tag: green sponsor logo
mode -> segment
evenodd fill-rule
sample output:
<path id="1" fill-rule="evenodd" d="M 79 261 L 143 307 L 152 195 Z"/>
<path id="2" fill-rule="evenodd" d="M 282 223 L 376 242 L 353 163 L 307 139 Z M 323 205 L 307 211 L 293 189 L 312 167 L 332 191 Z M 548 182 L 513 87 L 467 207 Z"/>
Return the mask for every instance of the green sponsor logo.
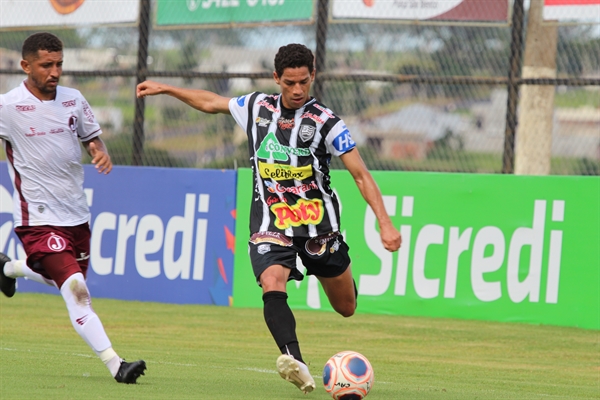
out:
<path id="1" fill-rule="evenodd" d="M 305 156 L 309 156 L 311 153 L 309 149 L 303 148 L 295 148 L 288 146 L 281 145 L 277 139 L 275 133 L 271 132 L 263 139 L 257 153 L 257 157 L 265 159 L 271 159 L 279 161 L 286 161 L 289 159 L 288 155 Z"/>
<path id="2" fill-rule="evenodd" d="M 272 22 L 283 21 L 307 21 L 312 19 L 314 6 L 313 0 L 179 0 L 157 0 L 157 25 L 184 25 L 207 24 Z"/>

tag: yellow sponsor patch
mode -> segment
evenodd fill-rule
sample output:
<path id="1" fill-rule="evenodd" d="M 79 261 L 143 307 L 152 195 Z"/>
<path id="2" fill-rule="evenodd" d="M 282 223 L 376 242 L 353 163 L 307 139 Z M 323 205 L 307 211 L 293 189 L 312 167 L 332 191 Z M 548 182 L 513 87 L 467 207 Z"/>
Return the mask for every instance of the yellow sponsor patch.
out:
<path id="1" fill-rule="evenodd" d="M 275 181 L 292 179 L 299 180 L 303 180 L 312 176 L 312 166 L 310 165 L 299 167 L 295 167 L 282 164 L 272 164 L 259 161 L 258 165 L 261 177 L 263 178 L 277 180 Z"/>
<path id="2" fill-rule="evenodd" d="M 291 226 L 296 227 L 303 225 L 317 225 L 322 221 L 324 211 L 323 206 L 323 202 L 319 199 L 308 200 L 304 199 L 300 199 L 297 204 L 292 206 L 282 202 L 271 205 L 270 209 L 276 217 L 275 222 L 275 226 L 280 229 L 285 229 L 291 227 Z"/>

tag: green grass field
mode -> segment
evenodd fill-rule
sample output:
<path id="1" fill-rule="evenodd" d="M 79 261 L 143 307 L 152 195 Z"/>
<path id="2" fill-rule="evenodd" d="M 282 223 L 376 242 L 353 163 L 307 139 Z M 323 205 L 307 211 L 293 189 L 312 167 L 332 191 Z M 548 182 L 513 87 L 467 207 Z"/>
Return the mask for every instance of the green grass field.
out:
<path id="1" fill-rule="evenodd" d="M 61 296 L 17 293 L 12 299 L 0 295 L 0 399 L 329 399 L 320 380 L 323 364 L 335 352 L 348 349 L 359 351 L 369 358 L 375 370 L 375 384 L 367 399 L 600 399 L 600 366 L 599 331 L 520 324 L 358 314 L 348 320 L 329 312 L 296 311 L 298 333 L 304 356 L 317 383 L 317 390 L 307 396 L 279 377 L 274 367 L 278 351 L 263 321 L 262 310 L 206 306 L 175 305 L 95 299 L 93 303 L 117 352 L 128 360 L 144 358 L 149 369 L 136 386 L 117 384 L 102 363 L 73 330 Z"/>

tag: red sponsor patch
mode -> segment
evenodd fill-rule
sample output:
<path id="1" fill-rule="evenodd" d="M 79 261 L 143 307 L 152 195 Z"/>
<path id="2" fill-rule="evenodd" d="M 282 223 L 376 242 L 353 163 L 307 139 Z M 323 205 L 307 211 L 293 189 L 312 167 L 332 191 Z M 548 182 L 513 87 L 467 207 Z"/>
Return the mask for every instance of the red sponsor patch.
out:
<path id="1" fill-rule="evenodd" d="M 22 112 L 29 112 L 37 110 L 35 105 L 16 105 L 16 110 Z"/>

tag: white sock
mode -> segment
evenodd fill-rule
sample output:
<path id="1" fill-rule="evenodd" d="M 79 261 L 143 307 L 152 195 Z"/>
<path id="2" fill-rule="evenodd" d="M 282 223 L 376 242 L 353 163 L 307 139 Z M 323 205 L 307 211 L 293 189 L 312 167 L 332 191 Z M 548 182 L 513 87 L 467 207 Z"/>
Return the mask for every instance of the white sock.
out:
<path id="1" fill-rule="evenodd" d="M 120 367 L 122 360 L 111 347 L 101 352 L 97 352 L 97 354 L 107 367 L 111 373 L 113 377 L 115 377 Z"/>
<path id="2" fill-rule="evenodd" d="M 98 316 L 91 307 L 91 298 L 82 273 L 75 273 L 68 278 L 63 284 L 60 290 L 66 304 L 72 324 L 75 330 L 101 359 L 114 377 L 116 374 L 121 361 L 117 354 L 112 348 L 111 343 Z"/>
<path id="3" fill-rule="evenodd" d="M 14 260 L 5 264 L 4 268 L 4 272 L 6 276 L 13 278 L 24 277 L 28 279 L 33 281 L 51 286 L 56 287 L 56 285 L 54 281 L 44 277 L 40 274 L 35 272 L 27 266 L 25 260 Z"/>

